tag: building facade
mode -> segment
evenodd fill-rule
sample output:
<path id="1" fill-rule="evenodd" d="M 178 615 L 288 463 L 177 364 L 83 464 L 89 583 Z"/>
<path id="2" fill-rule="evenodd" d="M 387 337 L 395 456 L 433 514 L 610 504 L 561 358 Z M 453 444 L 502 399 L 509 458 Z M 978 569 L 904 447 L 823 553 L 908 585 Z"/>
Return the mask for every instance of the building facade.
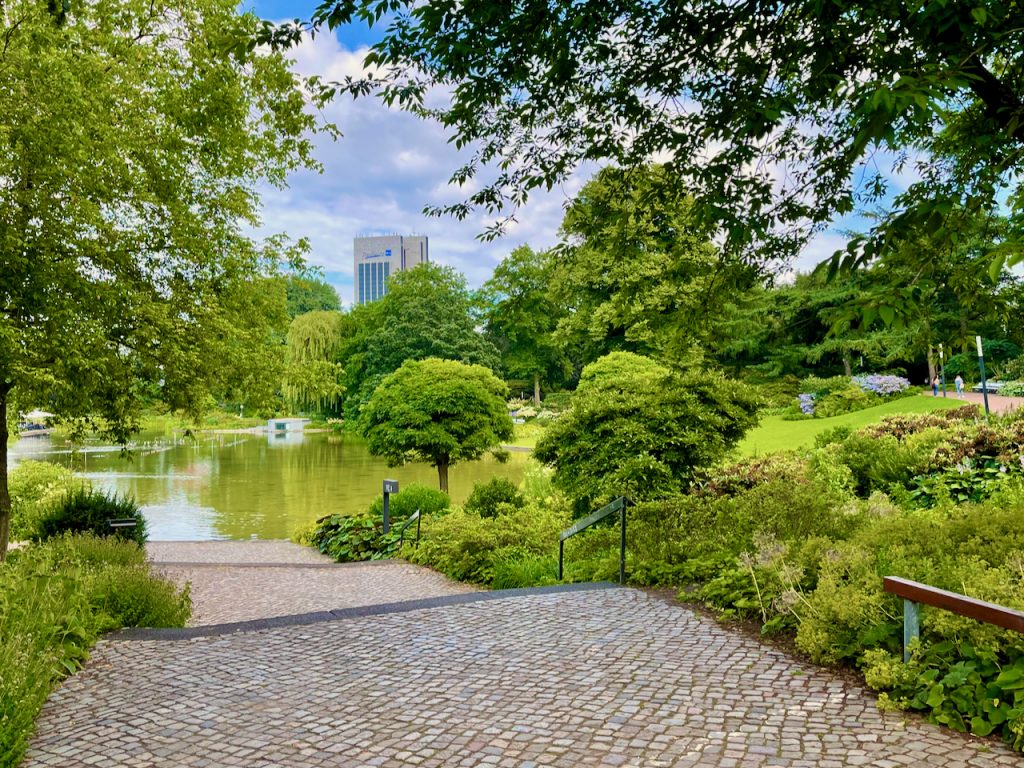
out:
<path id="1" fill-rule="evenodd" d="M 387 292 L 387 282 L 391 275 L 429 261 L 428 237 L 418 235 L 406 236 L 400 235 L 357 237 L 354 240 L 354 303 L 365 304 L 382 298 Z"/>

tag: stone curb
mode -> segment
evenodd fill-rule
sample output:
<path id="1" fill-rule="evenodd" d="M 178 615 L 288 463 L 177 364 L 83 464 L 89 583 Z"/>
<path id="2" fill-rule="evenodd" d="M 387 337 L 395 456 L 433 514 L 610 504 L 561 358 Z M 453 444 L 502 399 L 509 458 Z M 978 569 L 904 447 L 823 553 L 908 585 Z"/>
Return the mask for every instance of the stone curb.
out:
<path id="1" fill-rule="evenodd" d="M 447 596 L 299 614 L 240 622 L 182 628 L 139 628 L 120 630 L 104 637 L 108 640 L 153 640 L 174 641 L 219 636 L 277 628 L 307 625 L 346 619 L 403 613 L 434 608 L 513 598 L 554 594 L 619 589 L 619 585 L 608 582 L 590 582 L 586 583 L 556 585 L 541 587 L 473 592 Z"/>
<path id="2" fill-rule="evenodd" d="M 226 562 L 204 561 L 163 561 L 153 560 L 149 561 L 150 566 L 156 568 L 178 568 L 182 569 L 201 568 L 285 568 L 308 569 L 342 569 L 384 565 L 407 564 L 407 561 L 394 559 L 384 559 L 342 563 L 333 562 L 321 563 L 297 562 L 292 563 L 286 562 Z"/>

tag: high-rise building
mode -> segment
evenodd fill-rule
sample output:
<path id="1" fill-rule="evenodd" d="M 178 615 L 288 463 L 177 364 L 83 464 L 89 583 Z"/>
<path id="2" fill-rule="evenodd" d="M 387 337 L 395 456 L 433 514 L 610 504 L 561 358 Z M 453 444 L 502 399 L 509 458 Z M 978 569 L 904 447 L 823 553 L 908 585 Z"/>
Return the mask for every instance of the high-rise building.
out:
<path id="1" fill-rule="evenodd" d="M 354 241 L 354 300 L 356 304 L 365 304 L 381 298 L 387 293 L 387 283 L 391 274 L 408 269 L 429 261 L 428 244 L 428 236 L 414 235 L 410 236 L 394 235 L 380 236 L 356 237 Z"/>

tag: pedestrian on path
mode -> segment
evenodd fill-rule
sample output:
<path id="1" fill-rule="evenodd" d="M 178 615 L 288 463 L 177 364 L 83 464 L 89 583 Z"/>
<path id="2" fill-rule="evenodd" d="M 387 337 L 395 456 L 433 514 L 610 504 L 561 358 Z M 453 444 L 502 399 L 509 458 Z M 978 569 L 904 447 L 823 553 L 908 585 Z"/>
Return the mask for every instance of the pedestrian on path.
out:
<path id="1" fill-rule="evenodd" d="M 937 375 L 932 381 L 933 396 L 937 397 L 938 394 L 940 381 Z"/>
<path id="2" fill-rule="evenodd" d="M 963 391 L 964 381 L 958 373 L 954 381 L 955 386 L 957 395 L 958 398 L 963 399 Z"/>

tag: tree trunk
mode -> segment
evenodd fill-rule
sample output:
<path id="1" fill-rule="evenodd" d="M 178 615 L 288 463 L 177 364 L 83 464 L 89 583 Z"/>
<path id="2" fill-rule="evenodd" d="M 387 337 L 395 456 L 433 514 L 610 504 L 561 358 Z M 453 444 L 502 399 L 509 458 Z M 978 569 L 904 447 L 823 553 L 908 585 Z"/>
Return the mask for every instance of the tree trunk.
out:
<path id="1" fill-rule="evenodd" d="M 928 375 L 928 385 L 931 386 L 937 374 L 934 353 L 932 346 L 929 343 L 927 355 Z"/>
<path id="2" fill-rule="evenodd" d="M 8 457 L 7 447 L 8 435 L 7 404 L 10 387 L 6 385 L 0 385 L 0 562 L 5 561 L 10 535 L 11 513 L 11 500 L 9 492 L 7 463 Z"/>
<path id="3" fill-rule="evenodd" d="M 850 357 L 848 352 L 844 352 L 842 358 L 843 365 L 844 369 L 844 374 L 847 378 L 852 376 L 852 371 Z"/>
<path id="4" fill-rule="evenodd" d="M 448 471 L 449 465 L 447 461 L 440 461 L 437 466 L 440 490 L 448 494 Z"/>
<path id="5" fill-rule="evenodd" d="M 539 373 L 534 373 L 534 404 L 539 408 L 541 404 L 541 393 L 540 386 Z"/>

